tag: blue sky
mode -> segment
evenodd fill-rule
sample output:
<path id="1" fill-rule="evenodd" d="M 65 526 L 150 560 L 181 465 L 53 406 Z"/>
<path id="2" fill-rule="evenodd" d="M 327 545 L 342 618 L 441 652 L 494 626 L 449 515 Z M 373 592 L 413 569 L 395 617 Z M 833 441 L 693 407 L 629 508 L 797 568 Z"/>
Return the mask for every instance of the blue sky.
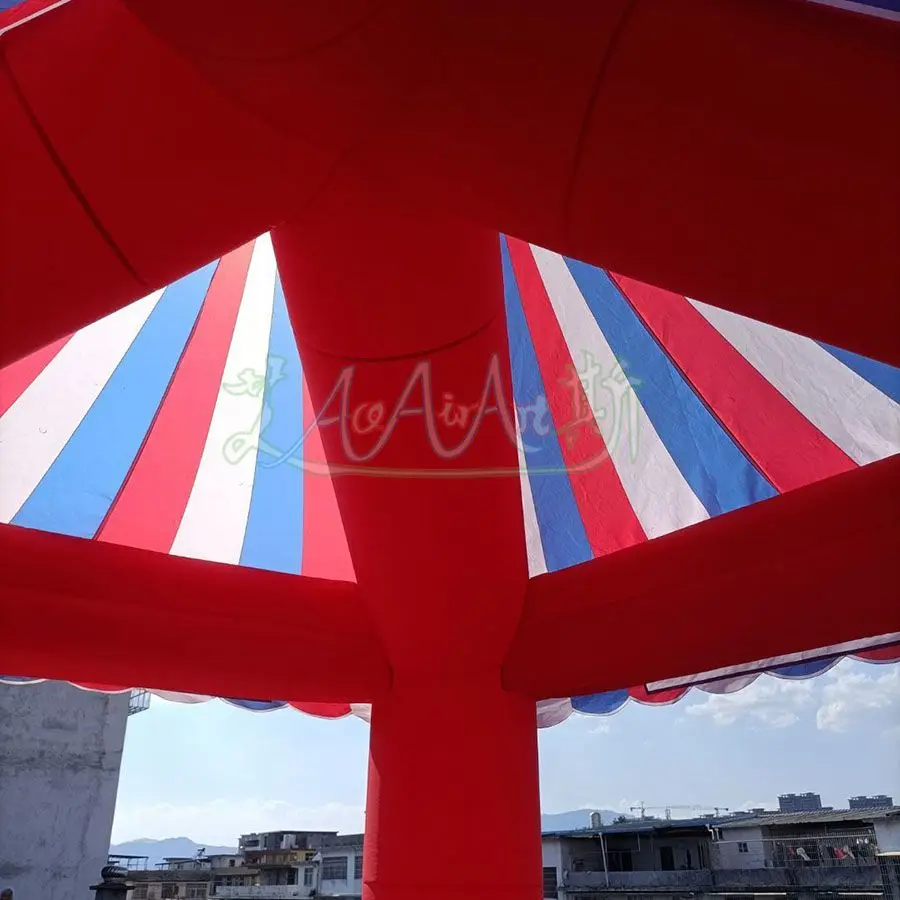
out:
<path id="1" fill-rule="evenodd" d="M 742 693 L 718 697 L 695 692 L 671 707 L 644 707 L 631 703 L 612 717 L 577 716 L 540 734 L 542 807 L 546 813 L 591 806 L 626 810 L 630 805 L 709 804 L 734 808 L 774 804 L 780 792 L 818 790 L 827 805 L 844 805 L 851 794 L 889 792 L 900 802 L 900 665 L 876 666 L 846 661 L 817 679 L 793 683 L 764 676 Z M 211 844 L 233 844 L 240 833 L 281 827 L 362 830 L 368 726 L 360 720 L 321 721 L 290 710 L 256 715 L 215 701 L 197 706 L 171 704 L 154 697 L 150 710 L 130 719 L 113 834 L 114 841 L 184 835 Z M 429 801 L 423 796 L 423 820 Z M 474 812 L 479 798 L 471 797 Z"/>

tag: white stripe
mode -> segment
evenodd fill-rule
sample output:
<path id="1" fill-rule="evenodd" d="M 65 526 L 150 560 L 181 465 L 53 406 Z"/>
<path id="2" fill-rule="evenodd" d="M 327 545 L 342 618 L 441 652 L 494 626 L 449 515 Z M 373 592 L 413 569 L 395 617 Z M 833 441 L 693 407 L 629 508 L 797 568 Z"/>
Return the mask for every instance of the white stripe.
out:
<path id="1" fill-rule="evenodd" d="M 243 295 L 225 365 L 223 378 L 195 481 L 171 550 L 172 554 L 226 563 L 239 563 L 253 489 L 263 400 L 262 387 L 255 394 L 225 389 L 225 385 L 237 385 L 265 377 L 266 373 L 276 274 L 276 263 L 270 237 L 266 235 L 257 239 L 249 267 Z"/>
<path id="2" fill-rule="evenodd" d="M 758 679 L 759 673 L 752 674 L 723 679 L 713 682 L 704 684 L 696 685 L 697 689 L 709 694 L 730 694 L 744 689 Z"/>
<path id="3" fill-rule="evenodd" d="M 157 690 L 151 690 L 151 694 L 169 702 L 177 703 L 192 704 L 202 703 L 210 701 L 212 697 L 207 695 Z"/>
<path id="4" fill-rule="evenodd" d="M 359 718 L 368 723 L 371 723 L 372 709 L 372 704 L 357 704 L 350 704 L 351 714 Z"/>
<path id="5" fill-rule="evenodd" d="M 515 421 L 519 474 L 521 489 L 524 525 L 529 577 L 533 577 L 548 572 L 547 567 L 529 478 L 520 429 L 517 409 L 515 409 Z"/>
<path id="6" fill-rule="evenodd" d="M 152 312 L 163 292 L 157 291 L 76 332 L 0 419 L 0 522 L 9 523 L 18 512 L 61 452 L 103 389 Z"/>
<path id="7" fill-rule="evenodd" d="M 574 710 L 570 699 L 566 698 L 550 699 L 537 702 L 536 715 L 538 728 L 545 728 L 552 727 L 565 721 L 573 714 Z"/>
<path id="8" fill-rule="evenodd" d="M 27 23 L 35 20 L 59 8 L 68 4 L 72 0 L 57 0 L 57 2 L 38 10 L 7 25 L 0 29 L 0 37 L 16 28 L 22 27 Z"/>
<path id="9" fill-rule="evenodd" d="M 612 415 L 601 415 L 601 409 L 594 409 L 594 415 L 628 499 L 648 537 L 657 537 L 708 518 L 708 512 L 681 473 L 640 403 L 637 393 L 631 390 L 627 401 L 637 405 L 637 431 L 632 435 L 621 421 L 627 410 L 615 403 Z M 618 361 L 589 308 L 564 259 L 556 253 L 533 246 L 532 250 L 576 369 L 583 371 L 586 353 L 599 367 L 599 375 L 605 379 L 618 370 Z"/>
<path id="10" fill-rule="evenodd" d="M 900 406 L 820 346 L 814 340 L 690 299 L 693 305 L 728 342 L 809 420 L 857 463 L 863 465 L 889 456 L 900 450 Z"/>
<path id="11" fill-rule="evenodd" d="M 854 0 L 809 0 L 819 5 L 829 6 L 858 14 L 871 16 L 888 20 L 889 21 L 900 22 L 900 12 L 893 10 L 877 7 L 864 2 L 854 2 Z"/>

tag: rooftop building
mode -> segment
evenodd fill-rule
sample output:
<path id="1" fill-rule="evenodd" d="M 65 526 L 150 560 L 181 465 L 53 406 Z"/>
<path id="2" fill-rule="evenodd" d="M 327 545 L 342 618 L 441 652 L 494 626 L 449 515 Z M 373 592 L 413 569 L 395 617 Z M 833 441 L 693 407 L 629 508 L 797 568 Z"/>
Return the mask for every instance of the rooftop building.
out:
<path id="1" fill-rule="evenodd" d="M 894 805 L 892 797 L 884 794 L 878 795 L 862 795 L 849 798 L 848 805 L 851 810 L 856 810 L 880 808 L 887 808 Z"/>
<path id="2" fill-rule="evenodd" d="M 900 807 L 859 811 L 823 810 L 793 813 L 771 812 L 678 820 L 639 820 L 580 831 L 543 834 L 544 896 L 556 900 L 599 900 L 616 895 L 634 898 L 670 898 L 727 895 L 733 898 L 780 894 L 811 900 L 818 896 L 864 895 L 887 900 L 900 900 L 900 875 L 896 874 L 892 853 L 900 859 Z"/>
<path id="3" fill-rule="evenodd" d="M 780 795 L 778 799 L 780 811 L 790 813 L 794 812 L 813 811 L 822 809 L 821 795 L 811 792 L 806 793 L 796 794 L 792 793 Z"/>

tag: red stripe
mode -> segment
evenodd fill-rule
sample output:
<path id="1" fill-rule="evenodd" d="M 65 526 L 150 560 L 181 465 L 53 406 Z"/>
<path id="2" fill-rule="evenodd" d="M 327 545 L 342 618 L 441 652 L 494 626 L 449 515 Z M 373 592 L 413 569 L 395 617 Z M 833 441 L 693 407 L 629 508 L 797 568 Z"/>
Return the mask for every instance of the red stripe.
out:
<path id="1" fill-rule="evenodd" d="M 194 330 L 143 446 L 127 479 L 97 536 L 98 540 L 164 552 L 170 551 L 194 482 L 213 414 L 243 292 L 253 247 L 252 241 L 223 257 L 214 274 Z"/>
<path id="2" fill-rule="evenodd" d="M 900 661 L 900 644 L 893 644 L 884 647 L 860 651 L 856 652 L 852 657 L 869 662 L 888 663 Z"/>
<path id="3" fill-rule="evenodd" d="M 509 250 L 523 306 L 539 364 L 547 399 L 576 501 L 594 555 L 599 556 L 646 540 L 646 535 L 630 503 L 611 459 L 606 453 L 605 443 L 572 360 L 570 351 L 556 317 L 544 284 L 529 246 L 521 241 L 509 239 Z"/>
<path id="4" fill-rule="evenodd" d="M 68 341 L 71 336 L 67 336 L 58 340 L 43 348 L 32 353 L 0 370 L 0 417 L 4 414 L 30 385 L 59 352 Z"/>
<path id="5" fill-rule="evenodd" d="M 316 415 L 305 378 L 303 384 L 303 408 L 304 422 L 311 423 L 303 445 L 304 476 L 303 499 L 303 545 L 301 574 L 305 576 L 352 581 L 356 581 L 345 532 L 339 510 L 331 476 L 323 472 L 326 461 L 320 430 L 315 423 Z"/>
<path id="6" fill-rule="evenodd" d="M 117 686 L 88 682 L 70 682 L 76 687 L 92 692 L 107 693 L 107 694 L 116 693 L 122 693 L 131 689 Z"/>
<path id="7" fill-rule="evenodd" d="M 326 703 L 328 702 L 316 703 L 290 702 L 290 706 L 302 712 L 315 716 L 323 718 L 340 718 L 348 715 L 352 712 L 349 704 L 341 703 Z"/>
<path id="8" fill-rule="evenodd" d="M 783 492 L 856 468 L 854 461 L 807 419 L 757 370 L 682 296 L 611 273 L 613 279 L 643 322 L 722 424 L 776 488 Z"/>
<path id="9" fill-rule="evenodd" d="M 647 704 L 664 705 L 674 703 L 689 691 L 687 687 L 680 687 L 664 690 L 651 692 L 643 685 L 629 688 L 629 696 L 634 700 L 643 704 Z"/>

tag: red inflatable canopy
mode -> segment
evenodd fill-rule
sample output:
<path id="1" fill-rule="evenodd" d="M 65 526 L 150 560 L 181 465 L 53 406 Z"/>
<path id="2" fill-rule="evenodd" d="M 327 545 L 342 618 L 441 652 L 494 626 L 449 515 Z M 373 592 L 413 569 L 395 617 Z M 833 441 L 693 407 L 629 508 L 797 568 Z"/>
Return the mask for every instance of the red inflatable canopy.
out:
<path id="1" fill-rule="evenodd" d="M 592 543 L 590 560 L 532 579 L 516 437 L 508 268 L 524 292 L 532 264 L 517 245 L 498 262 L 497 231 L 617 272 L 611 288 L 578 283 L 579 262 L 559 260 L 594 315 L 613 316 L 618 287 L 640 278 L 650 295 L 629 294 L 651 356 L 660 339 L 656 286 L 887 362 L 898 363 L 900 92 L 897 25 L 796 0 L 627 0 L 570 3 L 341 0 L 335 3 L 137 0 L 22 3 L 0 18 L 0 114 L 5 182 L 0 215 L 0 364 L 10 363 L 147 294 L 132 319 L 159 299 L 155 291 L 270 228 L 288 314 L 313 410 L 321 411 L 348 370 L 356 397 L 392 405 L 415 382 L 423 408 L 449 390 L 479 413 L 479 425 L 451 456 L 409 416 L 381 447 L 376 429 L 353 451 L 334 428 L 320 433 L 356 582 L 340 583 L 168 558 L 163 552 L 42 533 L 18 521 L 0 527 L 0 608 L 8 673 L 228 693 L 269 692 L 303 701 L 373 700 L 364 887 L 365 900 L 536 900 L 541 894 L 535 699 L 643 682 L 900 630 L 897 607 L 885 597 L 898 541 L 897 460 L 880 451 L 849 464 L 833 449 L 815 460 L 847 471 L 779 497 L 752 449 L 735 437 L 721 467 L 756 487 L 746 509 L 715 496 L 717 516 L 651 541 L 624 505 L 622 474 L 605 455 L 589 492 L 567 445 L 562 472 L 582 504 L 629 522 L 628 538 L 611 547 Z M 251 618 L 239 601 L 243 586 L 269 597 L 279 614 L 278 657 L 261 642 L 252 658 L 210 658 L 159 648 L 158 629 L 203 621 L 207 639 Z M 735 429 L 735 411 L 708 410 L 716 386 L 697 373 L 675 341 L 665 382 L 683 378 L 708 431 Z M 408 864 L 406 835 L 424 795 L 440 811 L 426 890 Z M 565 309 L 529 331 L 544 365 L 567 364 L 553 328 L 572 325 Z M 126 654 L 105 639 L 109 610 L 119 604 L 128 621 L 154 616 L 155 628 L 131 629 Z M 737 592 L 753 612 L 724 643 L 720 594 Z M 570 651 L 587 629 L 606 629 L 615 652 L 602 659 Z M 657 655 L 647 670 L 626 652 L 633 629 L 647 633 Z M 306 658 L 289 636 L 302 620 L 324 639 Z M 149 389 L 155 353 L 146 353 L 132 378 Z M 751 375 L 723 344 L 729 379 Z M 865 400 L 868 388 L 831 395 L 835 405 Z M 137 495 L 151 512 L 165 495 L 145 486 Z M 766 613 L 797 609 L 774 635 Z M 0 503 L 23 489 L 18 475 L 1 484 Z M 470 846 L 494 850 L 473 869 Z M 717 481 L 702 463 L 691 471 L 698 482 Z M 691 442 L 703 436 L 686 417 L 681 429 Z M 764 385 L 778 417 L 793 416 Z M 471 822 L 467 798 L 474 795 L 483 815 Z M 521 302 L 539 315 L 540 291 Z M 585 441 L 597 445 L 603 429 L 595 422 Z M 414 382 L 422 363 L 433 379 Z"/>

